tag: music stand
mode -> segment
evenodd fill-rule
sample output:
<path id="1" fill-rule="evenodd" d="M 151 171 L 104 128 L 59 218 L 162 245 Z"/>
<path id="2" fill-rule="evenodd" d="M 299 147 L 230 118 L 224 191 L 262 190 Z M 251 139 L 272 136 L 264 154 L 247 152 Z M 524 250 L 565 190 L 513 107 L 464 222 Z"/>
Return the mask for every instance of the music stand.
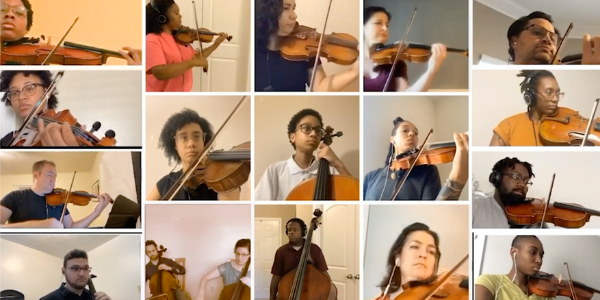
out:
<path id="1" fill-rule="evenodd" d="M 139 204 L 119 194 L 114 201 L 114 203 L 104 228 L 136 228 L 137 222 L 140 215 L 140 208 Z"/>

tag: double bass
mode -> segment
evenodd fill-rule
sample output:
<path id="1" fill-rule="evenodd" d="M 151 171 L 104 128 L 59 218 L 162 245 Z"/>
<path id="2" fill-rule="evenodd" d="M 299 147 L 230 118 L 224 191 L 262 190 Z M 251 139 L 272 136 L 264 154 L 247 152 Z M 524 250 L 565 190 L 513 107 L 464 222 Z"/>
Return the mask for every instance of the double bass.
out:
<path id="1" fill-rule="evenodd" d="M 319 270 L 312 264 L 307 264 L 310 257 L 310 251 L 313 231 L 317 228 L 321 220 L 322 212 L 320 209 L 315 209 L 314 214 L 315 217 L 311 220 L 311 224 L 307 234 L 298 266 L 294 269 L 290 271 L 281 278 L 278 288 L 277 300 L 337 300 L 337 289 L 329 277 Z"/>
<path id="2" fill-rule="evenodd" d="M 244 267 L 241 273 L 240 278 L 237 283 L 231 284 L 224 287 L 219 296 L 219 300 L 251 300 L 251 288 L 242 283 L 241 278 L 246 277 L 251 262 L 251 258 L 249 258 Z"/>
<path id="3" fill-rule="evenodd" d="M 159 270 L 156 274 L 152 275 L 149 281 L 149 285 L 151 293 L 154 296 L 151 298 L 162 296 L 166 297 L 167 300 L 175 300 L 175 290 L 177 289 L 178 283 L 176 278 L 173 273 L 165 270 Z M 160 266 L 163 253 L 167 251 L 161 244 L 158 251 L 158 266 Z"/>

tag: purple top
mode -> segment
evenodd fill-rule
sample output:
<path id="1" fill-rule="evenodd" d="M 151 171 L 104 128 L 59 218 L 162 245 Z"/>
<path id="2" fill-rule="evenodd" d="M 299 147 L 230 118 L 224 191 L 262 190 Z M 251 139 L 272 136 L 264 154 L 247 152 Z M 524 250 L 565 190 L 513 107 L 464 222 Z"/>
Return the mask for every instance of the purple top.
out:
<path id="1" fill-rule="evenodd" d="M 377 66 L 374 70 L 379 72 L 377 77 L 371 79 L 363 76 L 364 84 L 364 92 L 382 92 L 384 88 L 392 66 L 391 64 L 387 65 Z M 396 78 L 401 77 L 405 78 L 408 82 L 407 75 L 407 64 L 403 61 L 398 61 L 395 68 L 394 73 L 394 79 L 390 80 L 387 91 L 390 92 L 394 92 L 397 90 L 396 83 Z"/>

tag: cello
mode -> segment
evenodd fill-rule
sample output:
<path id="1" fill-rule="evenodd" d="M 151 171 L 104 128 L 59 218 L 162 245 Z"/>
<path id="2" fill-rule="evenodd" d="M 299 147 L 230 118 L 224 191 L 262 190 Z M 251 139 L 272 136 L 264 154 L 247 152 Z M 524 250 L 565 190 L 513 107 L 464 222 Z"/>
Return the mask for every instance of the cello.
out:
<path id="1" fill-rule="evenodd" d="M 286 200 L 359 200 L 359 181 L 351 176 L 339 175 L 330 175 L 330 164 L 325 158 L 321 158 L 319 162 L 319 167 L 317 177 L 310 178 L 302 182 L 293 189 L 288 195 Z M 327 146 L 331 145 L 333 136 L 341 137 L 343 133 L 338 131 L 337 133 L 332 135 L 333 127 L 327 126 L 322 140 Z"/>
<path id="2" fill-rule="evenodd" d="M 251 261 L 250 257 L 246 263 L 246 264 L 241 273 L 240 278 L 237 283 L 228 285 L 224 287 L 219 296 L 219 300 L 251 300 L 251 288 L 242 283 L 241 278 L 246 277 Z"/>
<path id="3" fill-rule="evenodd" d="M 329 277 L 319 270 L 312 264 L 308 264 L 310 253 L 311 243 L 313 231 L 317 228 L 321 219 L 322 213 L 321 209 L 315 209 L 314 214 L 315 217 L 311 220 L 311 225 L 306 237 L 303 248 L 302 253 L 298 266 L 283 276 L 279 282 L 277 300 L 337 300 L 337 289 Z"/>
<path id="4" fill-rule="evenodd" d="M 150 278 L 149 283 L 150 290 L 153 297 L 165 296 L 167 300 L 175 300 L 175 291 L 178 285 L 176 277 L 170 272 L 165 270 L 160 270 Z M 158 252 L 158 266 L 160 266 L 163 253 L 168 250 L 161 245 L 160 246 Z"/>

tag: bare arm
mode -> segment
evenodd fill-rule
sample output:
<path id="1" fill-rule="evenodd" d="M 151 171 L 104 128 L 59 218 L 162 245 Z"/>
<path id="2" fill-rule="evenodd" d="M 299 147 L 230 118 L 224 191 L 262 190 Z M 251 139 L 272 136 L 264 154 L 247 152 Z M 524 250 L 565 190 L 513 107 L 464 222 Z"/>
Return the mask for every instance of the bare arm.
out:
<path id="1" fill-rule="evenodd" d="M 437 72 L 431 71 L 429 69 L 410 87 L 408 83 L 403 77 L 397 78 L 397 84 L 399 92 L 426 92 L 428 91 L 433 80 Z"/>
<path id="2" fill-rule="evenodd" d="M 473 299 L 480 300 L 494 300 L 492 293 L 484 286 L 476 284 L 475 287 L 475 298 Z"/>
<path id="3" fill-rule="evenodd" d="M 214 270 L 207 274 L 203 276 L 200 282 L 200 288 L 198 296 L 197 296 L 196 300 L 202 300 L 204 299 L 205 289 L 207 282 L 211 280 L 216 279 L 221 277 L 220 273 L 218 269 L 214 269 Z"/>
<path id="4" fill-rule="evenodd" d="M 317 70 L 315 74 L 314 87 L 313 91 L 318 92 L 334 92 L 341 91 L 353 82 L 358 79 L 359 75 L 359 68 L 354 66 L 352 69 L 344 71 L 328 76 L 327 77 L 325 73 L 322 65 L 318 65 Z M 309 85 L 312 74 L 312 67 L 309 71 Z M 356 65 L 359 61 L 357 59 Z"/>
<path id="5" fill-rule="evenodd" d="M 149 71 L 159 80 L 166 80 L 174 78 L 180 76 L 187 71 L 195 66 L 192 60 L 189 60 L 179 63 L 161 65 L 153 67 Z"/>
<path id="6" fill-rule="evenodd" d="M 494 132 L 490 143 L 490 146 L 507 146 L 507 145 L 504 141 L 498 134 Z"/>
<path id="7" fill-rule="evenodd" d="M 240 189 L 234 189 L 233 191 L 224 193 L 219 193 L 218 196 L 218 200 L 224 200 L 222 201 L 233 200 L 240 200 Z"/>
<path id="8" fill-rule="evenodd" d="M 460 183 L 456 181 L 452 180 L 449 179 L 442 187 L 436 199 L 437 200 L 458 200 L 463 189 L 465 185 L 464 183 Z"/>
<path id="9" fill-rule="evenodd" d="M 149 201 L 159 201 L 161 198 L 160 192 L 159 192 L 157 187 L 155 184 L 154 186 L 149 194 L 147 195 L 146 200 Z"/>
<path id="10" fill-rule="evenodd" d="M 276 300 L 277 298 L 278 286 L 281 279 L 281 276 L 279 276 L 273 275 L 272 278 L 270 286 L 270 300 Z"/>
<path id="11" fill-rule="evenodd" d="M 97 212 L 97 210 L 94 210 L 91 214 L 84 218 L 78 221 L 74 222 L 73 221 L 70 214 L 69 215 L 65 215 L 63 219 L 63 223 L 65 228 L 88 228 L 91 223 L 100 215 L 100 212 Z"/>

